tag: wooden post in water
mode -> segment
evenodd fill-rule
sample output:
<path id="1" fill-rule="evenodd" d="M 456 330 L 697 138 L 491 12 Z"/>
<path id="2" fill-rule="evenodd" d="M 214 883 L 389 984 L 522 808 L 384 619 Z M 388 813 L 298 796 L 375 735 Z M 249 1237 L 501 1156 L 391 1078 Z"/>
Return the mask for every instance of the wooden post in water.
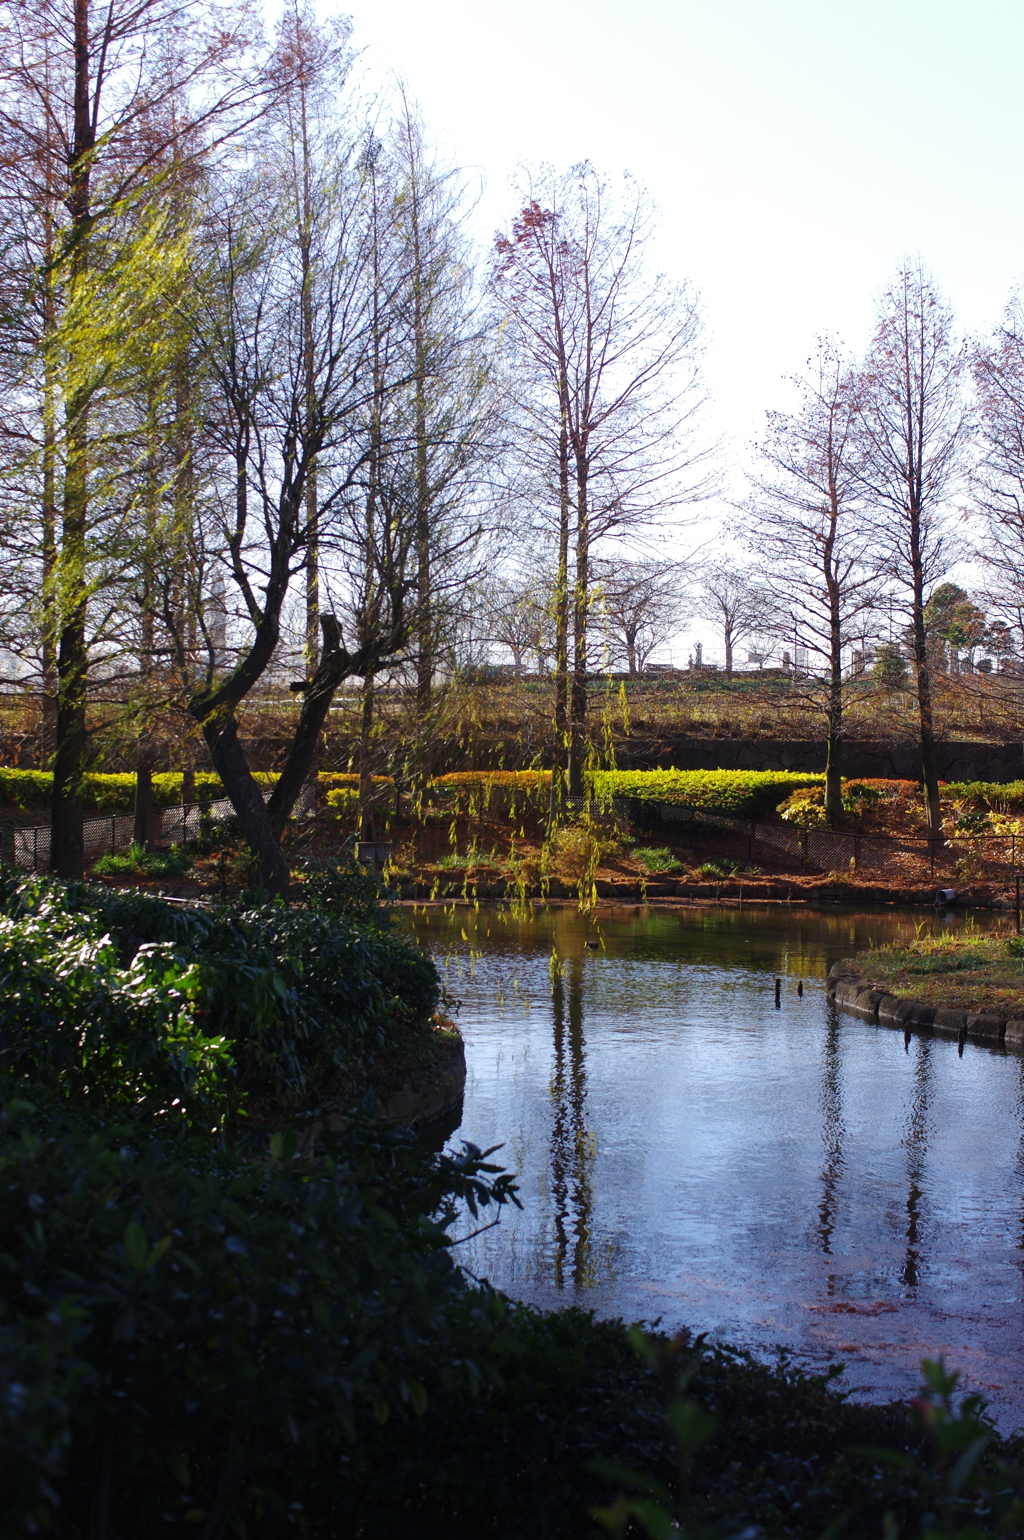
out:
<path id="1" fill-rule="evenodd" d="M 775 1008 L 779 1010 L 781 1001 L 781 978 L 776 978 L 774 982 L 775 986 Z"/>

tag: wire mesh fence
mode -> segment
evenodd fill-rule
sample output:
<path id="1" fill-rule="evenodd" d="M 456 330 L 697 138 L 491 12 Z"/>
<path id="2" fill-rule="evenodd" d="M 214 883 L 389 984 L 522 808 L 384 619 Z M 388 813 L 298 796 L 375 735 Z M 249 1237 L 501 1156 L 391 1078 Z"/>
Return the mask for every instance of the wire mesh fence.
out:
<path id="1" fill-rule="evenodd" d="M 719 838 L 731 842 L 734 851 L 750 861 L 775 857 L 823 872 L 857 872 L 863 875 L 881 877 L 909 874 L 932 877 L 954 875 L 959 879 L 1014 880 L 1024 867 L 1024 835 L 1008 834 L 959 835 L 941 842 L 914 835 L 901 836 L 802 828 L 785 822 L 742 818 L 677 804 L 631 799 L 614 799 L 613 811 L 636 829 L 668 836 L 685 832 L 696 838 Z"/>
<path id="2" fill-rule="evenodd" d="M 233 806 L 228 797 L 200 803 L 177 805 L 156 811 L 154 815 L 154 841 L 161 845 L 180 845 L 202 837 L 211 826 L 234 816 Z M 133 842 L 135 830 L 134 814 L 114 814 L 85 820 L 83 824 L 84 853 L 87 865 L 105 854 L 116 854 L 127 850 Z M 31 872 L 47 871 L 50 863 L 50 825 L 41 825 L 5 830 L 3 857 L 17 868 Z M 297 800 L 292 817 L 310 816 L 316 809 L 316 790 L 306 786 Z M 272 792 L 268 789 L 263 791 L 264 802 L 270 799 Z"/>

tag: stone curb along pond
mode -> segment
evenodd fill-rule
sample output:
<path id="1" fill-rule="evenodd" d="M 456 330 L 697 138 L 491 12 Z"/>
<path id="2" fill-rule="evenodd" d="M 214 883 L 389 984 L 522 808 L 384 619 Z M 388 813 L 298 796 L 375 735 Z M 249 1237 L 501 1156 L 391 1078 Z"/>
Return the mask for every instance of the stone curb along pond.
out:
<path id="1" fill-rule="evenodd" d="M 950 1035 L 989 1043 L 1002 1042 L 1024 1046 L 1024 1019 L 1003 1017 L 989 1013 L 973 1013 L 959 1009 L 938 1007 L 925 1001 L 893 995 L 881 984 L 867 978 L 853 961 L 842 961 L 833 965 L 828 975 L 826 986 L 826 997 L 842 1009 L 879 1024 L 906 1029 L 915 1027 L 927 1028 Z"/>

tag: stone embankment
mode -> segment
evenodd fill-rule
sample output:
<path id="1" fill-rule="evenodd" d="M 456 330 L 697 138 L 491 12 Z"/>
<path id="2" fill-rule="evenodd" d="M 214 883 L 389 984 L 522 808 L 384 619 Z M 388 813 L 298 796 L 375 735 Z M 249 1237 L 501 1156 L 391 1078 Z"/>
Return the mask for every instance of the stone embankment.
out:
<path id="1" fill-rule="evenodd" d="M 598 880 L 595 885 L 597 898 L 633 903 L 671 898 L 718 902 L 835 902 L 933 907 L 936 890 L 934 885 L 911 888 L 888 887 L 880 883 L 829 880 L 800 876 L 793 878 L 658 879 Z M 530 886 L 524 893 L 506 882 L 462 881 L 433 883 L 402 881 L 398 886 L 400 899 L 409 902 L 436 900 L 502 901 L 580 898 L 577 886 L 553 880 L 544 890 Z M 957 907 L 1006 907 L 1009 900 L 986 887 L 957 893 Z"/>
<path id="2" fill-rule="evenodd" d="M 407 1127 L 418 1129 L 438 1122 L 456 1113 L 462 1105 L 467 1075 L 464 1041 L 457 1028 L 450 1024 L 446 1040 L 435 1043 L 431 1058 L 380 1091 L 383 1114 Z"/>
<path id="3" fill-rule="evenodd" d="M 962 1039 L 969 1039 L 989 1043 L 1003 1042 L 1024 1045 L 1024 1019 L 940 1007 L 918 1000 L 894 995 L 882 984 L 866 977 L 854 962 L 844 961 L 834 965 L 829 974 L 826 987 L 827 998 L 843 1009 L 870 1021 L 903 1029 L 926 1028 Z"/>

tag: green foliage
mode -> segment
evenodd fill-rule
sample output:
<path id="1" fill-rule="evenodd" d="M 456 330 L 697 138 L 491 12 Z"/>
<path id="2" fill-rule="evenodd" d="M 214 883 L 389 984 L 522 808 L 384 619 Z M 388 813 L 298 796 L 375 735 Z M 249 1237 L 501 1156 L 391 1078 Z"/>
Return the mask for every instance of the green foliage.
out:
<path id="1" fill-rule="evenodd" d="M 241 1533 L 247 1524 L 270 1536 L 333 1493 L 364 1429 L 426 1413 L 438 1395 L 463 1406 L 486 1377 L 458 1340 L 460 1280 L 449 1259 L 447 1232 L 457 1204 L 473 1212 L 509 1201 L 512 1184 L 470 1146 L 460 1156 L 426 1156 L 409 1135 L 354 1114 L 341 1134 L 322 1139 L 317 1162 L 293 1158 L 294 1140 L 276 1135 L 262 1159 L 219 1149 L 209 1137 L 174 1138 L 134 1119 L 112 1128 L 14 1103 L 0 1122 L 0 1486 L 7 1534 L 54 1529 L 57 1534 Z M 503 1314 L 494 1296 L 477 1293 L 472 1306 L 485 1338 Z"/>
<path id="2" fill-rule="evenodd" d="M 311 871 L 305 881 L 303 896 L 308 907 L 317 914 L 348 920 L 356 923 L 377 925 L 385 920 L 387 913 L 382 907 L 383 888 L 376 874 L 364 868 L 349 854 L 346 858 L 328 863 Z"/>
<path id="3" fill-rule="evenodd" d="M 141 943 L 125 958 L 99 914 L 66 911 L 58 884 L 40 884 L 18 891 L 0 919 L 0 1069 L 4 1078 L 0 1096 L 35 1095 L 41 1089 L 74 1105 L 111 1113 L 135 1107 L 154 1116 L 201 1112 L 212 1121 L 225 1114 L 235 1070 L 224 1030 L 206 1030 L 196 1007 L 202 982 L 196 969 L 168 939 Z"/>
<path id="4" fill-rule="evenodd" d="M 995 783 L 978 781 L 962 783 L 950 782 L 942 787 L 941 794 L 944 801 L 963 804 L 964 808 L 1005 813 L 1024 812 L 1024 779 L 1008 783 Z"/>
<path id="5" fill-rule="evenodd" d="M 783 1369 L 770 1393 L 779 1399 L 780 1422 L 788 1411 L 792 1441 L 787 1451 L 777 1447 L 780 1429 L 767 1420 L 755 1469 L 743 1457 L 749 1427 L 759 1412 L 753 1378 L 737 1360 L 725 1397 L 716 1397 L 707 1383 L 730 1350 L 708 1349 L 702 1339 L 655 1337 L 633 1328 L 629 1339 L 657 1377 L 665 1402 L 665 1419 L 674 1453 L 672 1478 L 595 1460 L 591 1467 L 619 1487 L 613 1502 L 592 1511 L 603 1531 L 621 1540 L 639 1533 L 660 1540 L 684 1533 L 696 1540 L 722 1540 L 735 1535 L 811 1535 L 946 1536 L 948 1540 L 980 1540 L 984 1536 L 1019 1535 L 1024 1514 L 1024 1482 L 1019 1439 L 1002 1445 L 977 1395 L 954 1402 L 959 1375 L 947 1373 L 942 1361 L 922 1363 L 924 1384 L 901 1428 L 891 1410 L 845 1407 L 829 1392 L 828 1382 Z M 874 1417 L 887 1435 L 884 1442 L 835 1445 L 843 1424 L 853 1434 L 859 1411 L 867 1423 Z M 727 1444 L 733 1455 L 731 1489 L 714 1491 L 714 1474 Z M 747 1380 L 753 1405 L 736 1408 L 734 1391 Z"/>
<path id="6" fill-rule="evenodd" d="M 0 801 L 3 805 L 23 808 L 48 805 L 52 794 L 52 773 L 48 772 L 0 767 Z"/>
<path id="7" fill-rule="evenodd" d="M 104 875 L 135 874 L 153 877 L 177 876 L 188 870 L 191 864 L 191 856 L 180 846 L 176 845 L 165 851 L 149 851 L 143 846 L 133 842 L 124 853 L 108 853 L 93 863 L 93 872 Z"/>
<path id="8" fill-rule="evenodd" d="M 226 1109 L 273 1104 L 312 1105 L 350 1086 L 354 1071 L 398 1030 L 425 1031 L 441 997 L 436 970 L 429 958 L 382 919 L 364 873 L 323 874 L 306 910 L 269 906 L 211 911 L 173 906 L 158 899 L 39 879 L 19 884 L 8 878 L 0 922 L 0 1063 L 8 1083 L 2 1095 L 31 1094 L 28 1088 L 41 1082 L 66 1098 L 117 1107 L 136 1100 L 160 1110 L 188 1109 L 199 1097 Z"/>
<path id="9" fill-rule="evenodd" d="M 986 629 L 984 612 L 971 600 L 966 590 L 949 582 L 938 585 L 925 607 L 923 619 L 927 632 L 940 638 L 954 651 L 977 646 L 983 641 Z"/>
<path id="10" fill-rule="evenodd" d="M 328 789 L 324 799 L 326 805 L 331 812 L 340 818 L 347 818 L 358 809 L 359 799 L 359 792 L 357 788 L 349 787 Z"/>
<path id="11" fill-rule="evenodd" d="M 783 820 L 805 829 L 826 828 L 828 823 L 824 802 L 824 787 L 811 787 L 798 790 L 780 804 L 778 811 Z"/>
<path id="12" fill-rule="evenodd" d="M 134 807 L 136 780 L 135 772 L 113 773 L 89 773 L 84 774 L 83 783 L 86 806 L 90 812 L 127 813 Z M 52 794 L 52 772 L 0 767 L 0 804 L 22 808 L 48 807 Z M 159 808 L 181 804 L 182 772 L 156 772 L 152 778 L 154 804 Z M 219 776 L 211 771 L 196 771 L 194 775 L 195 797 L 198 802 L 222 799 L 227 795 Z M 318 783 L 330 802 L 330 791 L 358 788 L 358 776 L 321 771 Z M 274 772 L 254 772 L 257 783 L 266 786 L 273 785 L 278 778 Z M 393 784 L 389 777 L 373 777 L 375 784 Z"/>
<path id="13" fill-rule="evenodd" d="M 682 864 L 667 847 L 640 847 L 634 849 L 630 852 L 634 860 L 639 862 L 649 873 L 670 873 L 682 870 Z"/>
<path id="14" fill-rule="evenodd" d="M 495 857 L 487 852 L 471 851 L 463 854 L 450 853 L 440 857 L 434 863 L 438 869 L 446 871 L 451 870 L 474 870 L 482 868 L 490 868 L 497 869 L 499 864 Z"/>
<path id="15" fill-rule="evenodd" d="M 526 809 L 542 810 L 546 808 L 550 794 L 551 770 L 521 770 L 517 771 L 475 771 L 455 772 L 431 779 L 427 789 L 427 799 L 455 812 L 468 813 L 472 818 L 484 815 L 514 817 Z"/>
<path id="16" fill-rule="evenodd" d="M 655 770 L 651 771 L 595 771 L 591 776 L 593 794 L 599 805 L 606 806 L 615 798 L 678 804 L 743 817 L 759 817 L 773 810 L 796 789 L 821 784 L 824 777 L 818 774 L 717 770 L 711 771 Z"/>
<path id="17" fill-rule="evenodd" d="M 759 875 L 761 869 L 754 865 L 748 863 L 744 864 L 734 859 L 721 857 L 703 862 L 696 870 L 696 876 L 713 879 L 732 878 L 742 874 Z"/>
<path id="18" fill-rule="evenodd" d="M 878 647 L 871 670 L 871 678 L 884 689 L 891 690 L 902 689 L 906 683 L 908 672 L 907 660 L 897 644 L 891 643 L 883 643 Z"/>

